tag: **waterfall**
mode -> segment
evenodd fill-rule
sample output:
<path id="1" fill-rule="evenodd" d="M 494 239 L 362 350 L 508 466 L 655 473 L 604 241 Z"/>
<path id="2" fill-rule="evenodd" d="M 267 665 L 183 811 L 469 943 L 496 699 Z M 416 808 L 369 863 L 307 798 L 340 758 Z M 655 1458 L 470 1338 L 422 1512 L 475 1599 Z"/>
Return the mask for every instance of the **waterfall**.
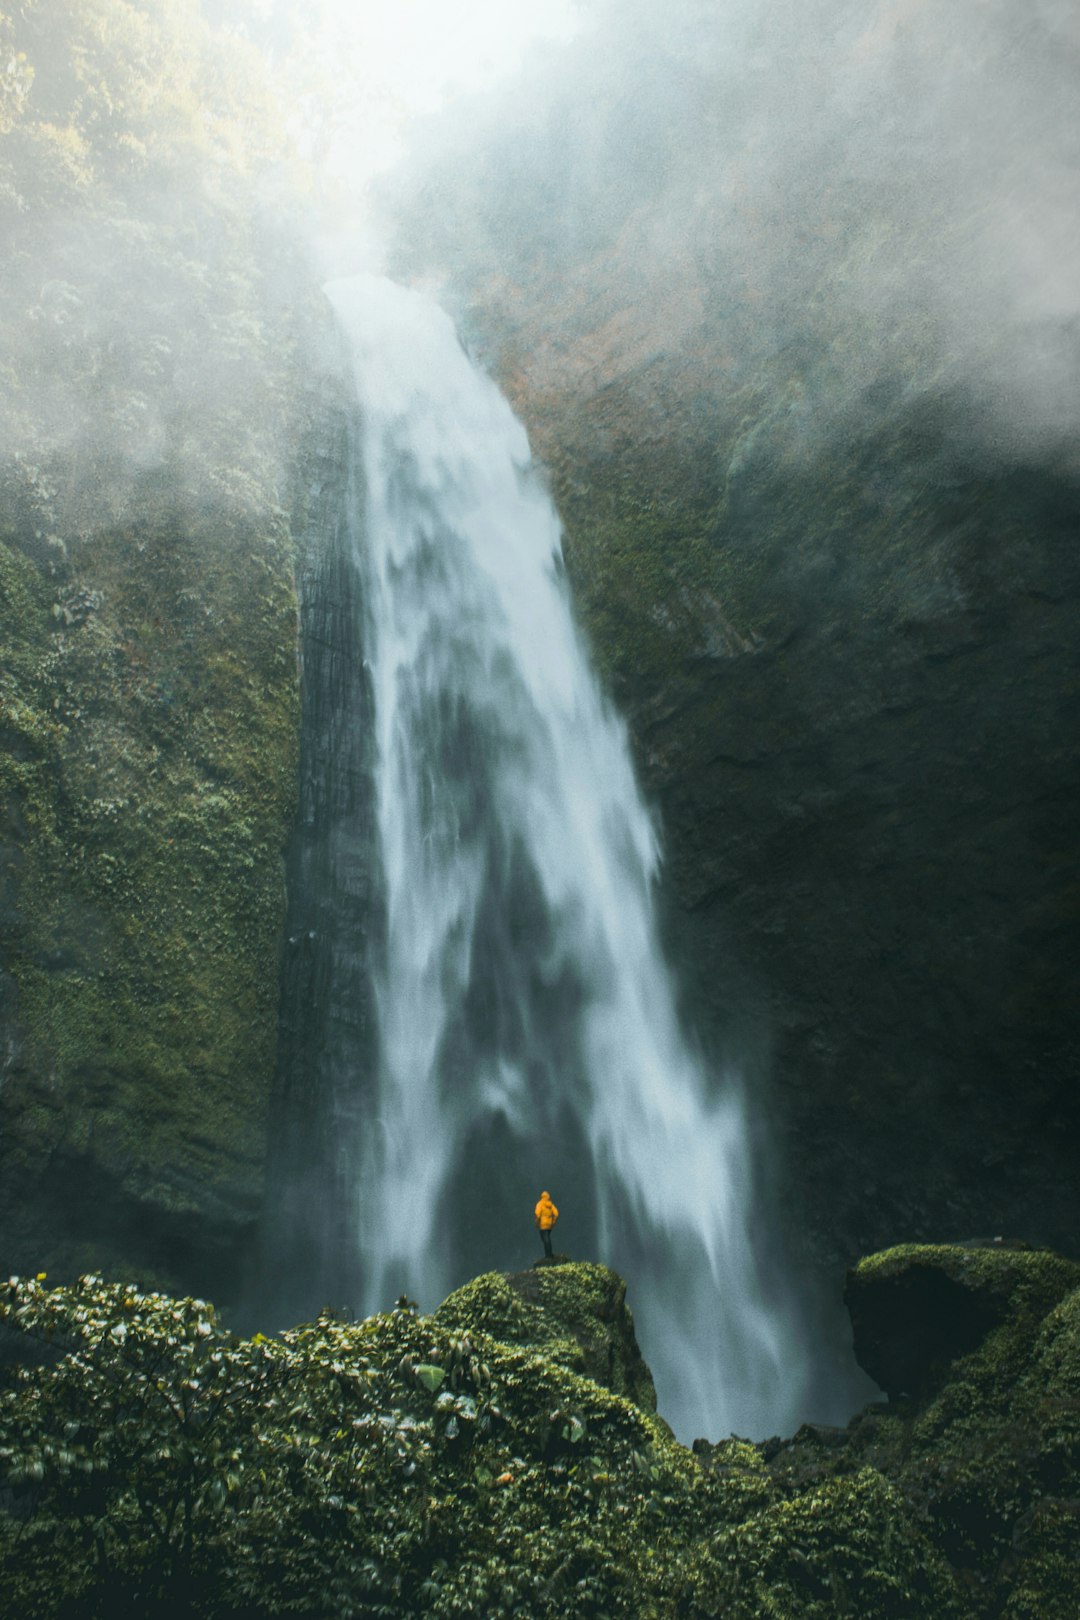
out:
<path id="1" fill-rule="evenodd" d="M 521 425 L 493 383 L 470 362 L 447 315 L 423 297 L 375 277 L 334 282 L 327 290 L 350 347 L 363 430 L 352 526 L 361 579 L 375 734 L 375 824 L 385 908 L 371 969 L 378 1051 L 354 1161 L 355 1223 L 367 1311 L 385 1307 L 405 1291 L 427 1308 L 476 1271 L 527 1264 L 539 1253 L 531 1207 L 546 1187 L 562 1211 L 555 1247 L 622 1271 L 663 1414 L 683 1436 L 781 1433 L 797 1414 L 803 1379 L 793 1336 L 763 1298 L 750 1230 L 750 1159 L 743 1098 L 735 1078 L 707 1073 L 680 1029 L 672 983 L 659 946 L 654 904 L 658 840 L 635 780 L 624 729 L 599 690 L 572 615 L 557 518 Z"/>

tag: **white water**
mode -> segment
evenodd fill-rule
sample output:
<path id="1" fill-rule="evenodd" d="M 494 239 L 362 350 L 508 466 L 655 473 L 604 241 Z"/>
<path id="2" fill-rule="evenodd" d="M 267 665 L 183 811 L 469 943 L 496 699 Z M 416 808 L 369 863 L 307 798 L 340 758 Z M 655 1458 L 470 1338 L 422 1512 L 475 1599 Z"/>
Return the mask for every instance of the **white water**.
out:
<path id="1" fill-rule="evenodd" d="M 376 277 L 334 282 L 327 290 L 350 344 L 364 429 L 356 545 L 362 549 L 378 747 L 378 823 L 386 901 L 385 940 L 375 976 L 380 1040 L 376 1115 L 357 1159 L 357 1225 L 369 1311 L 406 1292 L 430 1309 L 471 1271 L 527 1263 L 539 1252 L 530 1213 L 543 1186 L 563 1211 L 555 1248 L 610 1264 L 627 1276 L 640 1342 L 656 1378 L 660 1409 L 681 1436 L 789 1432 L 803 1392 L 801 1352 L 763 1300 L 748 1230 L 751 1191 L 744 1105 L 735 1079 L 704 1074 L 681 1033 L 653 914 L 658 844 L 634 778 L 624 730 L 599 692 L 570 612 L 557 517 L 532 463 L 525 432 L 492 382 L 470 363 L 447 316 L 425 299 Z"/>

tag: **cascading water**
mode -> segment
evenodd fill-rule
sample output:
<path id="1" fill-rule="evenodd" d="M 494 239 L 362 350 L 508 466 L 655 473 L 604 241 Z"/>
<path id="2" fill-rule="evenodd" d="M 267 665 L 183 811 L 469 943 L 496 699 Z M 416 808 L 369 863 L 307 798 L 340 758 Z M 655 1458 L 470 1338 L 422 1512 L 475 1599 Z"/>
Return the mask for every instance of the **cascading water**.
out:
<path id="1" fill-rule="evenodd" d="M 642 1346 L 655 1374 L 661 1411 L 682 1435 L 781 1432 L 797 1414 L 802 1390 L 800 1353 L 763 1299 L 748 1228 L 751 1197 L 746 1121 L 738 1085 L 706 1076 L 681 1034 L 653 911 L 658 845 L 634 778 L 624 731 L 598 690 L 572 619 L 556 514 L 531 459 L 525 432 L 492 382 L 470 363 L 447 316 L 424 298 L 376 277 L 334 282 L 327 290 L 350 344 L 364 430 L 354 529 L 362 578 L 377 748 L 377 834 L 386 912 L 373 973 L 379 1052 L 374 1090 L 355 1160 L 356 1226 L 367 1310 L 382 1308 L 406 1291 L 428 1309 L 469 1274 L 533 1258 L 532 1202 L 549 1187 L 562 1211 L 556 1246 L 610 1264 L 627 1276 Z"/>

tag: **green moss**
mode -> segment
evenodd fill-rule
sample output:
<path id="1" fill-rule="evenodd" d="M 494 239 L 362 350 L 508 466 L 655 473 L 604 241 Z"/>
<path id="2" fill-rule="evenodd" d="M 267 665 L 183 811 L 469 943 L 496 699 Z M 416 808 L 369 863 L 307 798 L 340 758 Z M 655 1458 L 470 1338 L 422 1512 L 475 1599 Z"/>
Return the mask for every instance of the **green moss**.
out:
<path id="1" fill-rule="evenodd" d="M 893 1487 L 875 1471 L 866 1469 L 849 1478 L 829 1481 L 790 1500 L 779 1501 L 714 1538 L 705 1550 L 679 1612 L 689 1618 L 724 1615 L 726 1620 L 804 1620 L 833 1620 L 840 1615 L 857 1615 L 862 1620 L 959 1620 L 966 1612 L 947 1564 L 918 1525 L 912 1511 Z"/>
<path id="2" fill-rule="evenodd" d="M 540 1348 L 553 1338 L 550 1322 L 541 1306 L 525 1301 L 506 1274 L 493 1272 L 480 1275 L 447 1297 L 435 1314 L 435 1320 L 461 1332 L 484 1331 L 495 1339 L 508 1344 L 525 1344 Z"/>
<path id="3" fill-rule="evenodd" d="M 1050 1500 L 1035 1503 L 1014 1539 L 1006 1600 L 1001 1612 L 1004 1620 L 1073 1620 L 1080 1611 L 1080 1571 L 1076 1549 L 1080 1541 L 1080 1508 L 1075 1501 Z"/>
<path id="4" fill-rule="evenodd" d="M 924 1400 L 901 1404 L 902 1443 L 894 1435 L 888 1461 L 897 1486 L 926 1522 L 935 1545 L 984 1597 L 975 1612 L 1034 1614 L 1044 1592 L 1056 1589 L 1065 1613 L 1080 1600 L 1080 1567 L 1061 1560 L 1064 1528 L 1075 1524 L 1073 1507 L 1080 1476 L 1080 1266 L 1045 1251 L 916 1245 L 890 1250 L 861 1262 L 852 1275 L 863 1289 L 902 1290 L 907 1281 L 940 1274 L 982 1313 L 982 1339 L 953 1361 Z"/>
<path id="5" fill-rule="evenodd" d="M 435 1319 L 466 1331 L 483 1331 L 504 1342 L 528 1346 L 630 1398 L 645 1411 L 656 1412 L 656 1398 L 652 1378 L 637 1346 L 622 1279 L 601 1264 L 578 1262 L 538 1267 L 510 1276 L 497 1273 L 484 1274 L 454 1293 L 440 1307 Z"/>
<path id="6" fill-rule="evenodd" d="M 915 1267 L 929 1268 L 963 1284 L 968 1289 L 993 1301 L 1009 1314 L 1040 1317 L 1067 1292 L 1080 1283 L 1080 1265 L 1050 1251 L 999 1247 L 932 1244 L 911 1244 L 896 1246 L 858 1261 L 851 1274 L 856 1285 L 892 1280 Z"/>
<path id="7" fill-rule="evenodd" d="M 936 1539 L 955 1563 L 985 1567 L 1000 1565 L 999 1577 L 1007 1593 L 1022 1574 L 1023 1564 L 1013 1549 L 1026 1544 L 1034 1568 L 1041 1558 L 1042 1529 L 1055 1524 L 1054 1501 L 1070 1504 L 1080 1483 L 1080 1293 L 1074 1292 L 1048 1313 L 1035 1302 L 1052 1287 L 1054 1256 L 1039 1256 L 1034 1262 L 1015 1315 L 990 1333 L 980 1348 L 957 1363 L 947 1384 L 912 1424 L 912 1456 L 905 1472 L 910 1491 L 931 1496 Z M 1071 1588 L 1080 1593 L 1080 1571 Z"/>
<path id="8" fill-rule="evenodd" d="M 17 991 L 24 1060 L 4 1098 L 5 1116 L 17 1126 L 22 1175 L 31 1183 L 55 1154 L 92 1164 L 128 1200 L 174 1214 L 214 1210 L 216 1219 L 250 1223 L 258 1209 L 268 1100 L 275 1058 L 278 961 L 285 909 L 283 851 L 294 802 L 299 720 L 291 548 L 279 522 L 259 531 L 223 514 L 191 522 L 181 535 L 171 523 L 103 534 L 78 546 L 60 580 L 6 549 L 0 617 L 6 654 L 0 691 L 10 748 L 0 762 L 0 786 L 17 855 L 13 902 L 19 925 L 6 957 Z M 11 1258 L 16 1265 L 27 1237 L 14 1233 Z M 60 1254 L 35 1257 L 59 1266 Z"/>

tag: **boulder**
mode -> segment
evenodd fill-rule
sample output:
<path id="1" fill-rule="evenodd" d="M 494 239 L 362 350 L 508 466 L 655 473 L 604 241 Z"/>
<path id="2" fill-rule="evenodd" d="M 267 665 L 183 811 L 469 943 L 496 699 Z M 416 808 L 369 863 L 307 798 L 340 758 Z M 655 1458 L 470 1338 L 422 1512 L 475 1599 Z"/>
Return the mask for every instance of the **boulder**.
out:
<path id="1" fill-rule="evenodd" d="M 632 1314 L 626 1303 L 626 1283 L 617 1273 L 600 1264 L 557 1259 L 514 1274 L 492 1272 L 481 1275 L 451 1294 L 434 1315 L 439 1324 L 468 1332 L 483 1331 L 505 1344 L 528 1346 L 627 1399 L 645 1412 L 656 1413 L 656 1395 L 652 1376 L 637 1343 Z"/>
<path id="2" fill-rule="evenodd" d="M 906 1245 L 866 1258 L 848 1273 L 844 1296 L 852 1321 L 856 1359 L 891 1399 L 924 1396 L 937 1388 L 956 1359 L 975 1350 L 993 1329 L 1019 1314 L 1041 1317 L 1068 1292 L 1080 1285 L 1080 1265 L 1056 1255 L 998 1241 L 988 1244 Z"/>

